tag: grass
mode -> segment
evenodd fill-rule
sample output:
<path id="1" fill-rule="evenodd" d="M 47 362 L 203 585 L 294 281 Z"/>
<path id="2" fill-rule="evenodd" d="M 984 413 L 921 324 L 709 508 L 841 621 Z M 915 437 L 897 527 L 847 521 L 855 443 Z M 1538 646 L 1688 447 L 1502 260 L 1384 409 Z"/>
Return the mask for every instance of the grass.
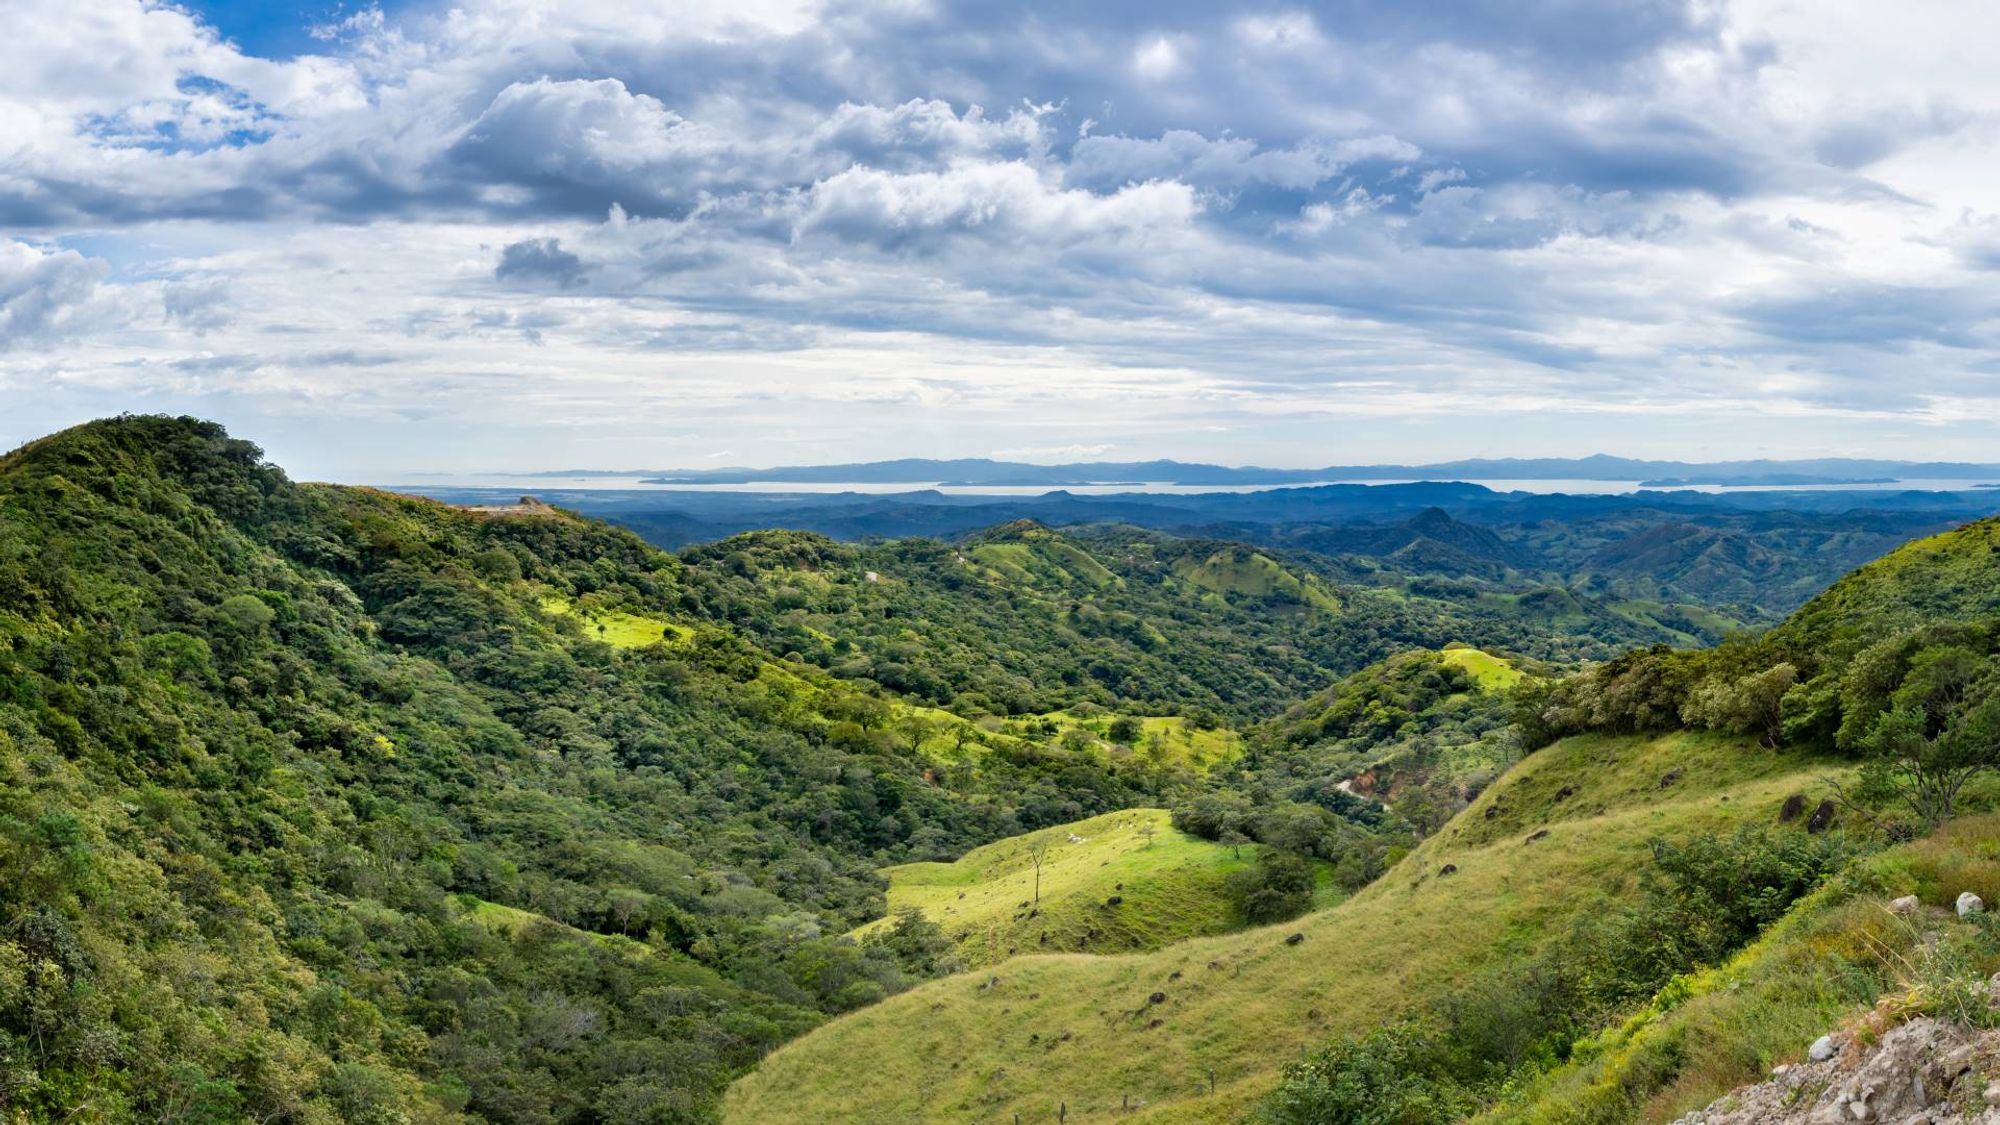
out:
<path id="1" fill-rule="evenodd" d="M 541 598 L 539 607 L 543 613 L 555 616 L 575 616 L 582 622 L 586 636 L 594 636 L 616 648 L 638 648 L 668 640 L 684 639 L 691 631 L 685 627 L 657 618 L 634 614 L 626 611 L 588 606 L 578 607 L 560 595 Z"/>
<path id="2" fill-rule="evenodd" d="M 1837 1026 L 1867 1028 L 1915 1014 L 1945 1009 L 1941 995 L 2000 969 L 2000 946 L 1989 926 L 1958 921 L 1950 910 L 1959 891 L 1970 889 L 1992 903 L 2000 892 L 2000 817 L 1990 814 L 1954 820 L 1938 834 L 1879 853 L 1803 902 L 1729 963 L 1690 977 L 1667 1003 L 1661 1000 L 1578 1050 L 1572 1061 L 1527 1086 L 1480 1120 L 1495 1125 L 1574 1125 L 1603 1121 L 1669 1122 L 1716 1100 L 1738 1086 L 1763 1080 L 1777 1063 L 1802 1061 L 1808 1043 Z M 1885 907 L 1889 898 L 1916 893 L 1925 910 L 1913 921 L 1895 917 Z"/>
<path id="3" fill-rule="evenodd" d="M 1203 559 L 1184 558 L 1176 561 L 1173 567 L 1176 578 L 1214 594 L 1264 598 L 1281 598 L 1334 614 L 1341 612 L 1340 600 L 1313 576 L 1297 576 L 1269 556 L 1240 546 L 1217 551 Z"/>
<path id="4" fill-rule="evenodd" d="M 1463 644 L 1452 644 L 1444 647 L 1440 654 L 1447 663 L 1460 667 L 1472 675 L 1483 691 L 1504 691 L 1524 678 L 1524 674 L 1505 659 Z"/>
<path id="5" fill-rule="evenodd" d="M 451 902 L 458 916 L 493 932 L 511 939 L 530 926 L 542 926 L 561 940 L 579 943 L 588 943 L 635 958 L 651 957 L 655 951 L 643 943 L 626 936 L 594 933 L 563 924 L 538 913 L 483 900 L 469 894 L 452 895 Z"/>
<path id="6" fill-rule="evenodd" d="M 1018 717 L 1007 721 L 1001 732 L 1013 738 L 1028 739 L 1031 729 L 1050 724 L 1057 729 L 1052 737 L 1058 741 L 1070 730 L 1081 729 L 1095 740 L 1094 750 L 1103 757 L 1134 755 L 1159 763 L 1203 768 L 1241 756 L 1244 740 L 1238 732 L 1225 728 L 1196 729 L 1184 716 L 1134 716 L 1140 727 L 1140 735 L 1130 747 L 1121 747 L 1109 741 L 1108 731 L 1119 716 L 1109 713 L 1079 714 L 1067 710 Z"/>
<path id="7" fill-rule="evenodd" d="M 826 1025 L 777 1051 L 729 1091 L 724 1116 L 734 1122 L 876 1121 L 1053 1121 L 1058 1103 L 1068 1105 L 1068 1121 L 1206 1122 L 1233 1119 L 1273 1084 L 1281 1066 L 1334 1032 L 1366 1030 L 1447 992 L 1467 973 L 1524 958 L 1602 896 L 1626 893 L 1649 840 L 1770 821 L 1790 793 L 1821 794 L 1820 761 L 1760 750 L 1745 740 L 1682 733 L 1657 739 L 1588 737 L 1566 740 L 1529 757 L 1381 879 L 1346 902 L 1290 923 L 1181 942 L 1151 953 L 1121 956 L 1027 955 L 927 985 Z"/>
<path id="8" fill-rule="evenodd" d="M 1163 809 L 1142 809 L 1117 812 L 987 845 L 948 863 L 915 863 L 886 868 L 890 911 L 914 906 L 945 929 L 966 966 L 991 965 L 1019 952 L 1126 952 L 1159 948 L 1191 937 L 1226 931 L 1242 925 L 1223 886 L 1229 873 L 1256 863 L 1257 846 L 1234 849 L 1178 832 Z M 1040 878 L 1040 905 L 1032 906 L 1035 882 L 1031 849 L 1046 847 Z M 856 931 L 857 937 L 888 922 L 884 919 Z"/>
<path id="9" fill-rule="evenodd" d="M 1705 644 L 1704 635 L 1711 639 L 1745 627 L 1742 621 L 1707 608 L 1691 604 L 1636 600 L 1627 600 L 1610 604 L 1610 611 L 1632 623 L 1664 630 L 1685 644 Z M 1682 628 L 1681 624 L 1692 624 L 1698 632 Z"/>
<path id="10" fill-rule="evenodd" d="M 990 578 L 1014 585 L 1065 590 L 1077 587 L 1092 588 L 1123 585 L 1119 578 L 1082 549 L 1047 531 L 1023 531 L 1018 539 L 978 544 L 964 554 L 985 570 Z"/>

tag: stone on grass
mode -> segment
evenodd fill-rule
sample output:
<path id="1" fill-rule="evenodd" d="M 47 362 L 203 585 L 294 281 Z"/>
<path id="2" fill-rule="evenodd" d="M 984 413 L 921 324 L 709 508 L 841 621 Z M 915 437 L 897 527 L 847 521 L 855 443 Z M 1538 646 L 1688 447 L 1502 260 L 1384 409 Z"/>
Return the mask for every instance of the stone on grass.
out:
<path id="1" fill-rule="evenodd" d="M 1889 908 L 1892 912 L 1899 915 L 1907 915 L 1916 913 L 1921 908 L 1921 902 L 1917 895 L 1905 895 L 1890 901 Z"/>
<path id="2" fill-rule="evenodd" d="M 1967 891 L 1958 896 L 1955 905 L 1957 915 L 1962 918 L 1984 911 L 1984 901 L 1975 893 Z"/>

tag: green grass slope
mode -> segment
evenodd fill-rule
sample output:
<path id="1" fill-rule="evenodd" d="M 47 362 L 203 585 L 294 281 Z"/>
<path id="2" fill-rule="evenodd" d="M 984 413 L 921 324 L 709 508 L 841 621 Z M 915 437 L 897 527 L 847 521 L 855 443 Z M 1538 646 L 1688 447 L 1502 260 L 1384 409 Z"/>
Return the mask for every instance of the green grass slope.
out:
<path id="1" fill-rule="evenodd" d="M 1187 938 L 1225 931 L 1242 924 L 1224 885 L 1230 872 L 1254 865 L 1258 848 L 1233 849 L 1174 830 L 1165 810 L 1135 808 L 985 845 L 950 863 L 915 863 L 886 868 L 890 911 L 914 907 L 945 928 L 964 964 L 977 968 L 1025 952 L 1122 952 L 1156 949 Z M 1032 905 L 1036 878 L 1031 854 L 1036 847 L 1046 848 L 1040 874 L 1040 904 Z M 857 937 L 886 924 L 886 920 L 861 928 Z"/>
<path id="2" fill-rule="evenodd" d="M 1215 551 L 1205 557 L 1186 556 L 1176 561 L 1173 570 L 1176 576 L 1193 585 L 1216 594 L 1282 600 L 1312 606 L 1328 613 L 1339 613 L 1339 599 L 1313 577 L 1296 575 L 1270 556 L 1246 547 L 1230 546 Z"/>
<path id="3" fill-rule="evenodd" d="M 1484 1125 L 1577 1125 L 1613 1121 L 1668 1122 L 1707 1105 L 1736 1087 L 1764 1080 L 1778 1063 L 1802 1061 L 1808 1044 L 1834 1027 L 1875 1027 L 1920 1013 L 1963 1015 L 1952 1005 L 2000 966 L 1988 920 L 1954 918 L 1956 894 L 1969 889 L 1991 903 L 2000 895 L 2000 815 L 1988 814 L 1955 820 L 1936 835 L 1887 849 L 1803 900 L 1760 938 L 1723 965 L 1691 975 L 1629 1019 L 1580 1045 L 1568 1063 L 1522 1086 L 1477 1120 Z M 1887 906 L 1891 898 L 1916 894 L 1924 905 L 1915 917 L 1896 916 Z"/>
<path id="4" fill-rule="evenodd" d="M 1030 955 L 930 984 L 830 1023 L 772 1054 L 725 1097 L 725 1119 L 734 1122 L 871 1122 L 1051 1120 L 1066 1105 L 1069 1121 L 1206 1122 L 1231 1119 L 1271 1086 L 1284 1063 L 1331 1033 L 1367 1030 L 1449 991 L 1465 974 L 1524 958 L 1602 896 L 1626 892 L 1650 840 L 1770 821 L 1788 794 L 1820 792 L 1823 761 L 1757 750 L 1749 741 L 1681 733 L 1656 739 L 1593 736 L 1566 740 L 1529 758 L 1377 882 L 1344 903 L 1291 923 L 1189 941 L 1146 955 Z"/>
<path id="5" fill-rule="evenodd" d="M 1511 687 L 1523 678 L 1524 673 L 1507 660 L 1473 647 L 1460 644 L 1446 645 L 1440 652 L 1443 660 L 1468 672 L 1483 691 L 1501 691 Z"/>

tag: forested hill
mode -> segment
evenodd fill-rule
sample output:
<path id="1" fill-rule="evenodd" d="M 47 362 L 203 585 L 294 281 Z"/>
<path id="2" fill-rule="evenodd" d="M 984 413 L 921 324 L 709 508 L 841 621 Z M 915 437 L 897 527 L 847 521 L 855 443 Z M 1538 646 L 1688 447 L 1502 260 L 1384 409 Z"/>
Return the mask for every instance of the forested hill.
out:
<path id="1" fill-rule="evenodd" d="M 1186 770 L 972 730 L 924 744 L 950 717 L 764 650 L 710 619 L 704 584 L 676 559 L 610 527 L 550 512 L 494 519 L 378 492 L 292 484 L 250 445 L 192 419 L 125 418 L 69 430 L 0 459 L 0 1055 L 9 1109 L 45 1121 L 89 1105 L 95 1120 L 648 1122 L 705 1119 L 721 1085 L 777 1042 L 932 972 L 936 948 L 902 930 L 866 948 L 834 935 L 881 912 L 880 863 L 949 856 L 979 842 L 1109 809 L 1162 802 L 1198 780 Z"/>
<path id="2" fill-rule="evenodd" d="M 944 968 L 935 927 L 893 925 L 864 945 L 836 935 L 883 913 L 881 864 L 952 857 L 985 842 L 1119 808 L 1180 804 L 1220 783 L 1188 732 L 1266 715 L 1391 651 L 1461 639 L 1566 660 L 1659 632 L 1578 602 L 1450 601 L 1339 587 L 1248 547 L 1135 533 L 1077 541 L 1023 524 L 948 545 L 918 540 L 857 548 L 792 533 L 758 533 L 674 557 L 623 531 L 546 507 L 486 514 L 376 491 L 293 483 L 252 445 L 196 419 L 123 417 L 56 434 L 0 458 L 0 1059 L 8 1109 L 45 1121 L 88 1105 L 96 1120 L 646 1122 L 708 1119 L 721 1087 L 776 1044 Z M 1174 717 L 1150 754 L 1119 744 L 1105 713 Z"/>

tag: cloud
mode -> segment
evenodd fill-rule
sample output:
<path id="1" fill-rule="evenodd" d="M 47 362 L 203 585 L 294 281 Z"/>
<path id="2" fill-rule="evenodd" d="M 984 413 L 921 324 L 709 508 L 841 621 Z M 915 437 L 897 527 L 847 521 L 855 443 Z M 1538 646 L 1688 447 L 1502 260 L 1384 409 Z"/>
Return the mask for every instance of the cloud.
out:
<path id="1" fill-rule="evenodd" d="M 1336 142 L 1310 141 L 1280 149 L 1264 149 L 1248 138 L 1209 138 L 1187 130 L 1171 130 L 1156 138 L 1138 138 L 1121 135 L 1098 135 L 1082 138 L 1073 147 L 1064 173 L 1067 183 L 1103 190 L 1134 182 L 1173 180 L 1208 189 L 1234 189 L 1257 183 L 1294 191 L 1306 191 L 1337 178 L 1357 164 L 1372 162 L 1385 165 L 1406 164 L 1423 155 L 1418 147 L 1388 135 L 1347 138 Z"/>
<path id="2" fill-rule="evenodd" d="M 691 204 L 728 144 L 726 139 L 672 112 L 654 97 L 632 94 L 620 80 L 611 79 L 555 81 L 545 79 L 512 84 L 500 91 L 448 152 L 453 161 L 488 185 L 487 199 L 504 204 L 515 199 L 490 187 L 507 184 L 546 198 L 566 209 L 601 212 L 613 204 L 652 210 L 680 210 Z"/>
<path id="3" fill-rule="evenodd" d="M 578 255 L 562 249 L 559 238 L 550 237 L 518 241 L 504 246 L 493 275 L 499 280 L 538 281 L 551 282 L 564 289 L 582 282 L 588 270 Z"/>
<path id="4" fill-rule="evenodd" d="M 15 240 L 0 241 L 0 352 L 62 342 L 106 323 L 105 303 L 99 286 L 106 273 L 105 264 L 69 250 L 44 250 Z"/>
<path id="5" fill-rule="evenodd" d="M 478 0 L 345 20 L 293 60 L 258 59 L 188 9 L 129 0 L 23 0 L 32 30 L 0 44 L 0 260 L 0 394 L 220 396 L 283 416 L 431 418 L 422 400 L 444 388 L 476 396 L 488 433 L 555 425 L 643 437 L 646 411 L 698 410 L 715 443 L 741 449 L 787 426 L 836 447 L 842 427 L 921 438 L 906 404 L 948 404 L 971 448 L 1054 449 L 1078 445 L 1079 404 L 1135 401 L 1110 440 L 1142 457 L 1184 441 L 1322 448 L 1310 426 L 1398 416 L 1463 420 L 1459 439 L 1524 442 L 1607 415 L 1690 421 L 1693 442 L 1756 386 L 1760 405 L 1832 427 L 1890 417 L 1978 446 L 2000 409 L 1991 307 L 2000 307 L 2000 204 L 1986 175 L 2000 149 L 2000 87 L 1967 58 L 2000 45 L 1970 0 L 1900 17 L 1856 5 L 1813 13 L 1765 0 L 1449 0 L 1425 6 L 1346 0 L 1308 5 L 875 3 L 701 0 L 654 11 L 608 0 Z M 760 431 L 737 418 L 754 410 L 781 418 Z M 1917 380 L 1929 398 L 1883 388 Z"/>
<path id="6" fill-rule="evenodd" d="M 1130 185 L 1108 194 L 1051 187 L 1029 164 L 1010 162 L 961 166 L 942 172 L 893 174 L 867 168 L 850 169 L 816 184 L 809 193 L 797 228 L 801 236 L 826 233 L 846 241 L 893 247 L 933 247 L 955 236 L 971 236 L 990 243 L 1034 244 L 1043 252 L 1082 242 L 1102 243 L 1185 229 L 1201 209 L 1193 190 L 1186 184 L 1158 181 Z"/>

